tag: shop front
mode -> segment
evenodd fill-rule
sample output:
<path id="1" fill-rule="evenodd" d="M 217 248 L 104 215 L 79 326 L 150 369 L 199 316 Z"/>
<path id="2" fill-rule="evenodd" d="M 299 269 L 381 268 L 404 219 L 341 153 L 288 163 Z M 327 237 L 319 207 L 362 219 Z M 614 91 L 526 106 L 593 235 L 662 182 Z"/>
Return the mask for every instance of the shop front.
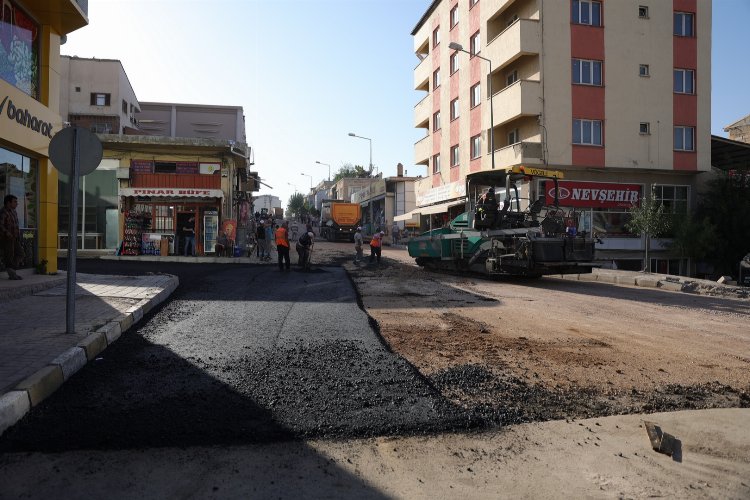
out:
<path id="1" fill-rule="evenodd" d="M 171 188 L 120 188 L 120 196 L 124 220 L 120 247 L 118 251 L 120 255 L 204 255 L 214 253 L 221 217 L 224 194 L 221 189 Z"/>

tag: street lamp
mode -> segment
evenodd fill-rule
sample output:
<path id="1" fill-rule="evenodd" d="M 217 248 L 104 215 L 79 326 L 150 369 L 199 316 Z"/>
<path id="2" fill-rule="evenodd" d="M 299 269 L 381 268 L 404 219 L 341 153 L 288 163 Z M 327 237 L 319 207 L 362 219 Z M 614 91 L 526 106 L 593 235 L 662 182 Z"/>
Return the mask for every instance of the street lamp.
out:
<path id="1" fill-rule="evenodd" d="M 302 173 L 301 174 L 302 176 L 306 176 L 310 178 L 310 191 L 314 190 L 313 189 L 313 176 L 308 174 Z"/>
<path id="2" fill-rule="evenodd" d="M 491 60 L 477 54 L 473 54 L 462 47 L 462 45 L 456 42 L 449 42 L 449 48 L 458 51 L 465 52 L 471 56 L 476 57 L 489 63 L 489 68 L 488 89 L 490 97 L 490 120 L 491 124 L 490 131 L 490 136 L 491 158 L 492 169 L 495 169 L 495 159 L 494 136 L 493 98 L 492 87 L 492 65 Z"/>
<path id="3" fill-rule="evenodd" d="M 373 168 L 372 157 L 372 139 L 367 137 L 359 136 L 355 134 L 350 132 L 348 135 L 352 137 L 360 138 L 361 139 L 368 140 L 369 142 L 369 149 L 370 155 L 369 170 L 371 177 L 372 175 Z"/>
<path id="4" fill-rule="evenodd" d="M 294 188 L 295 195 L 297 193 L 297 189 L 296 185 L 293 184 L 288 182 L 287 184 L 292 187 Z"/>
<path id="5" fill-rule="evenodd" d="M 372 186 L 372 175 L 373 171 L 372 156 L 372 139 L 354 134 L 351 132 L 347 134 L 352 137 L 363 139 L 369 141 L 369 150 L 370 154 L 369 167 L 370 182 L 369 183 L 369 193 L 370 197 L 369 201 L 370 211 L 370 224 L 372 225 L 374 222 L 374 214 Z M 372 227 L 370 227 L 369 233 L 373 234 Z"/>
<path id="6" fill-rule="evenodd" d="M 328 167 L 328 181 L 332 180 L 331 179 L 331 177 L 330 164 L 319 162 L 321 161 L 317 161 L 314 163 L 318 164 L 323 165 Z"/>

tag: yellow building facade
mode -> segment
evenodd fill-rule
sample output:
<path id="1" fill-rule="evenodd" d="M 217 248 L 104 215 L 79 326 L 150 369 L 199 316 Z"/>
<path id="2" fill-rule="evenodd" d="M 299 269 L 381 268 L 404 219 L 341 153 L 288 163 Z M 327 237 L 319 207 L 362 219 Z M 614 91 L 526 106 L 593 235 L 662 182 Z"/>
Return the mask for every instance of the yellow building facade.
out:
<path id="1" fill-rule="evenodd" d="M 50 161 L 48 151 L 51 138 L 63 127 L 63 121 L 59 113 L 60 79 L 60 43 L 65 35 L 88 24 L 86 0 L 4 0 L 0 20 L 0 196 L 11 194 L 18 197 L 19 203 L 17 210 L 27 257 L 23 265 L 30 267 L 46 261 L 46 272 L 57 272 L 58 174 Z"/>

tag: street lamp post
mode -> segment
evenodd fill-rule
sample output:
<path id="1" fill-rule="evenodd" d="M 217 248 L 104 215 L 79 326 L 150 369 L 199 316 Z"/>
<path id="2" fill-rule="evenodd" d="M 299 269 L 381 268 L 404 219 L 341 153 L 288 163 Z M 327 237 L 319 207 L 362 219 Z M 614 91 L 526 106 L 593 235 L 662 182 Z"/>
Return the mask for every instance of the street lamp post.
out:
<path id="1" fill-rule="evenodd" d="M 317 164 L 323 165 L 328 167 L 328 181 L 332 180 L 331 179 L 331 175 L 330 164 L 325 163 L 318 161 L 314 162 Z"/>
<path id="2" fill-rule="evenodd" d="M 312 193 L 313 187 L 313 176 L 309 174 L 301 173 L 302 176 L 306 176 L 310 178 L 310 190 Z"/>
<path id="3" fill-rule="evenodd" d="M 492 64 L 490 59 L 481 56 L 477 54 L 473 54 L 462 47 L 462 45 L 456 42 L 449 43 L 449 48 L 454 50 L 464 52 L 472 56 L 476 57 L 489 63 L 489 68 L 488 89 L 490 97 L 490 123 L 491 121 L 490 134 L 491 160 L 492 169 L 495 170 L 495 159 L 494 136 L 493 98 L 492 87 Z"/>
<path id="4" fill-rule="evenodd" d="M 369 141 L 369 173 L 370 177 L 369 188 L 370 201 L 369 199 L 370 213 L 370 225 L 371 225 L 369 233 L 373 235 L 373 230 L 372 226 L 374 222 L 374 212 L 372 186 L 372 176 L 373 172 L 372 153 L 372 139 L 354 134 L 351 132 L 347 134 L 352 137 L 363 139 Z"/>

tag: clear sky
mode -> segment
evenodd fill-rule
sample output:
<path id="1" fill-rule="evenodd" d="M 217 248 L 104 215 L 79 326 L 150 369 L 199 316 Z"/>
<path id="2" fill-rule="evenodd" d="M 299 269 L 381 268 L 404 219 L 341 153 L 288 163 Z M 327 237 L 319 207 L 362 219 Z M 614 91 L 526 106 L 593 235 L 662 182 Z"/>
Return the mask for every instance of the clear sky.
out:
<path id="1" fill-rule="evenodd" d="M 432 0 L 89 0 L 89 25 L 70 34 L 61 51 L 65 55 L 121 60 L 139 101 L 149 101 L 243 106 L 246 118 L 247 140 L 254 150 L 255 168 L 273 189 L 263 188 L 259 193 L 280 196 L 283 206 L 294 191 L 303 191 L 328 176 L 328 168 L 315 162 L 330 163 L 332 175 L 345 163 L 368 166 L 370 141 L 349 137 L 349 132 L 372 139 L 373 165 L 386 176 L 395 175 L 397 162 L 403 163 L 408 175 L 425 175 L 427 169 L 413 165 L 414 144 L 424 133 L 414 128 L 413 109 L 423 94 L 413 90 L 413 71 L 419 61 L 413 53 L 412 30 Z M 750 113 L 750 65 L 744 60 L 748 45 L 746 33 L 750 24 L 750 0 L 713 0 L 712 134 L 726 136 L 722 128 Z"/>

